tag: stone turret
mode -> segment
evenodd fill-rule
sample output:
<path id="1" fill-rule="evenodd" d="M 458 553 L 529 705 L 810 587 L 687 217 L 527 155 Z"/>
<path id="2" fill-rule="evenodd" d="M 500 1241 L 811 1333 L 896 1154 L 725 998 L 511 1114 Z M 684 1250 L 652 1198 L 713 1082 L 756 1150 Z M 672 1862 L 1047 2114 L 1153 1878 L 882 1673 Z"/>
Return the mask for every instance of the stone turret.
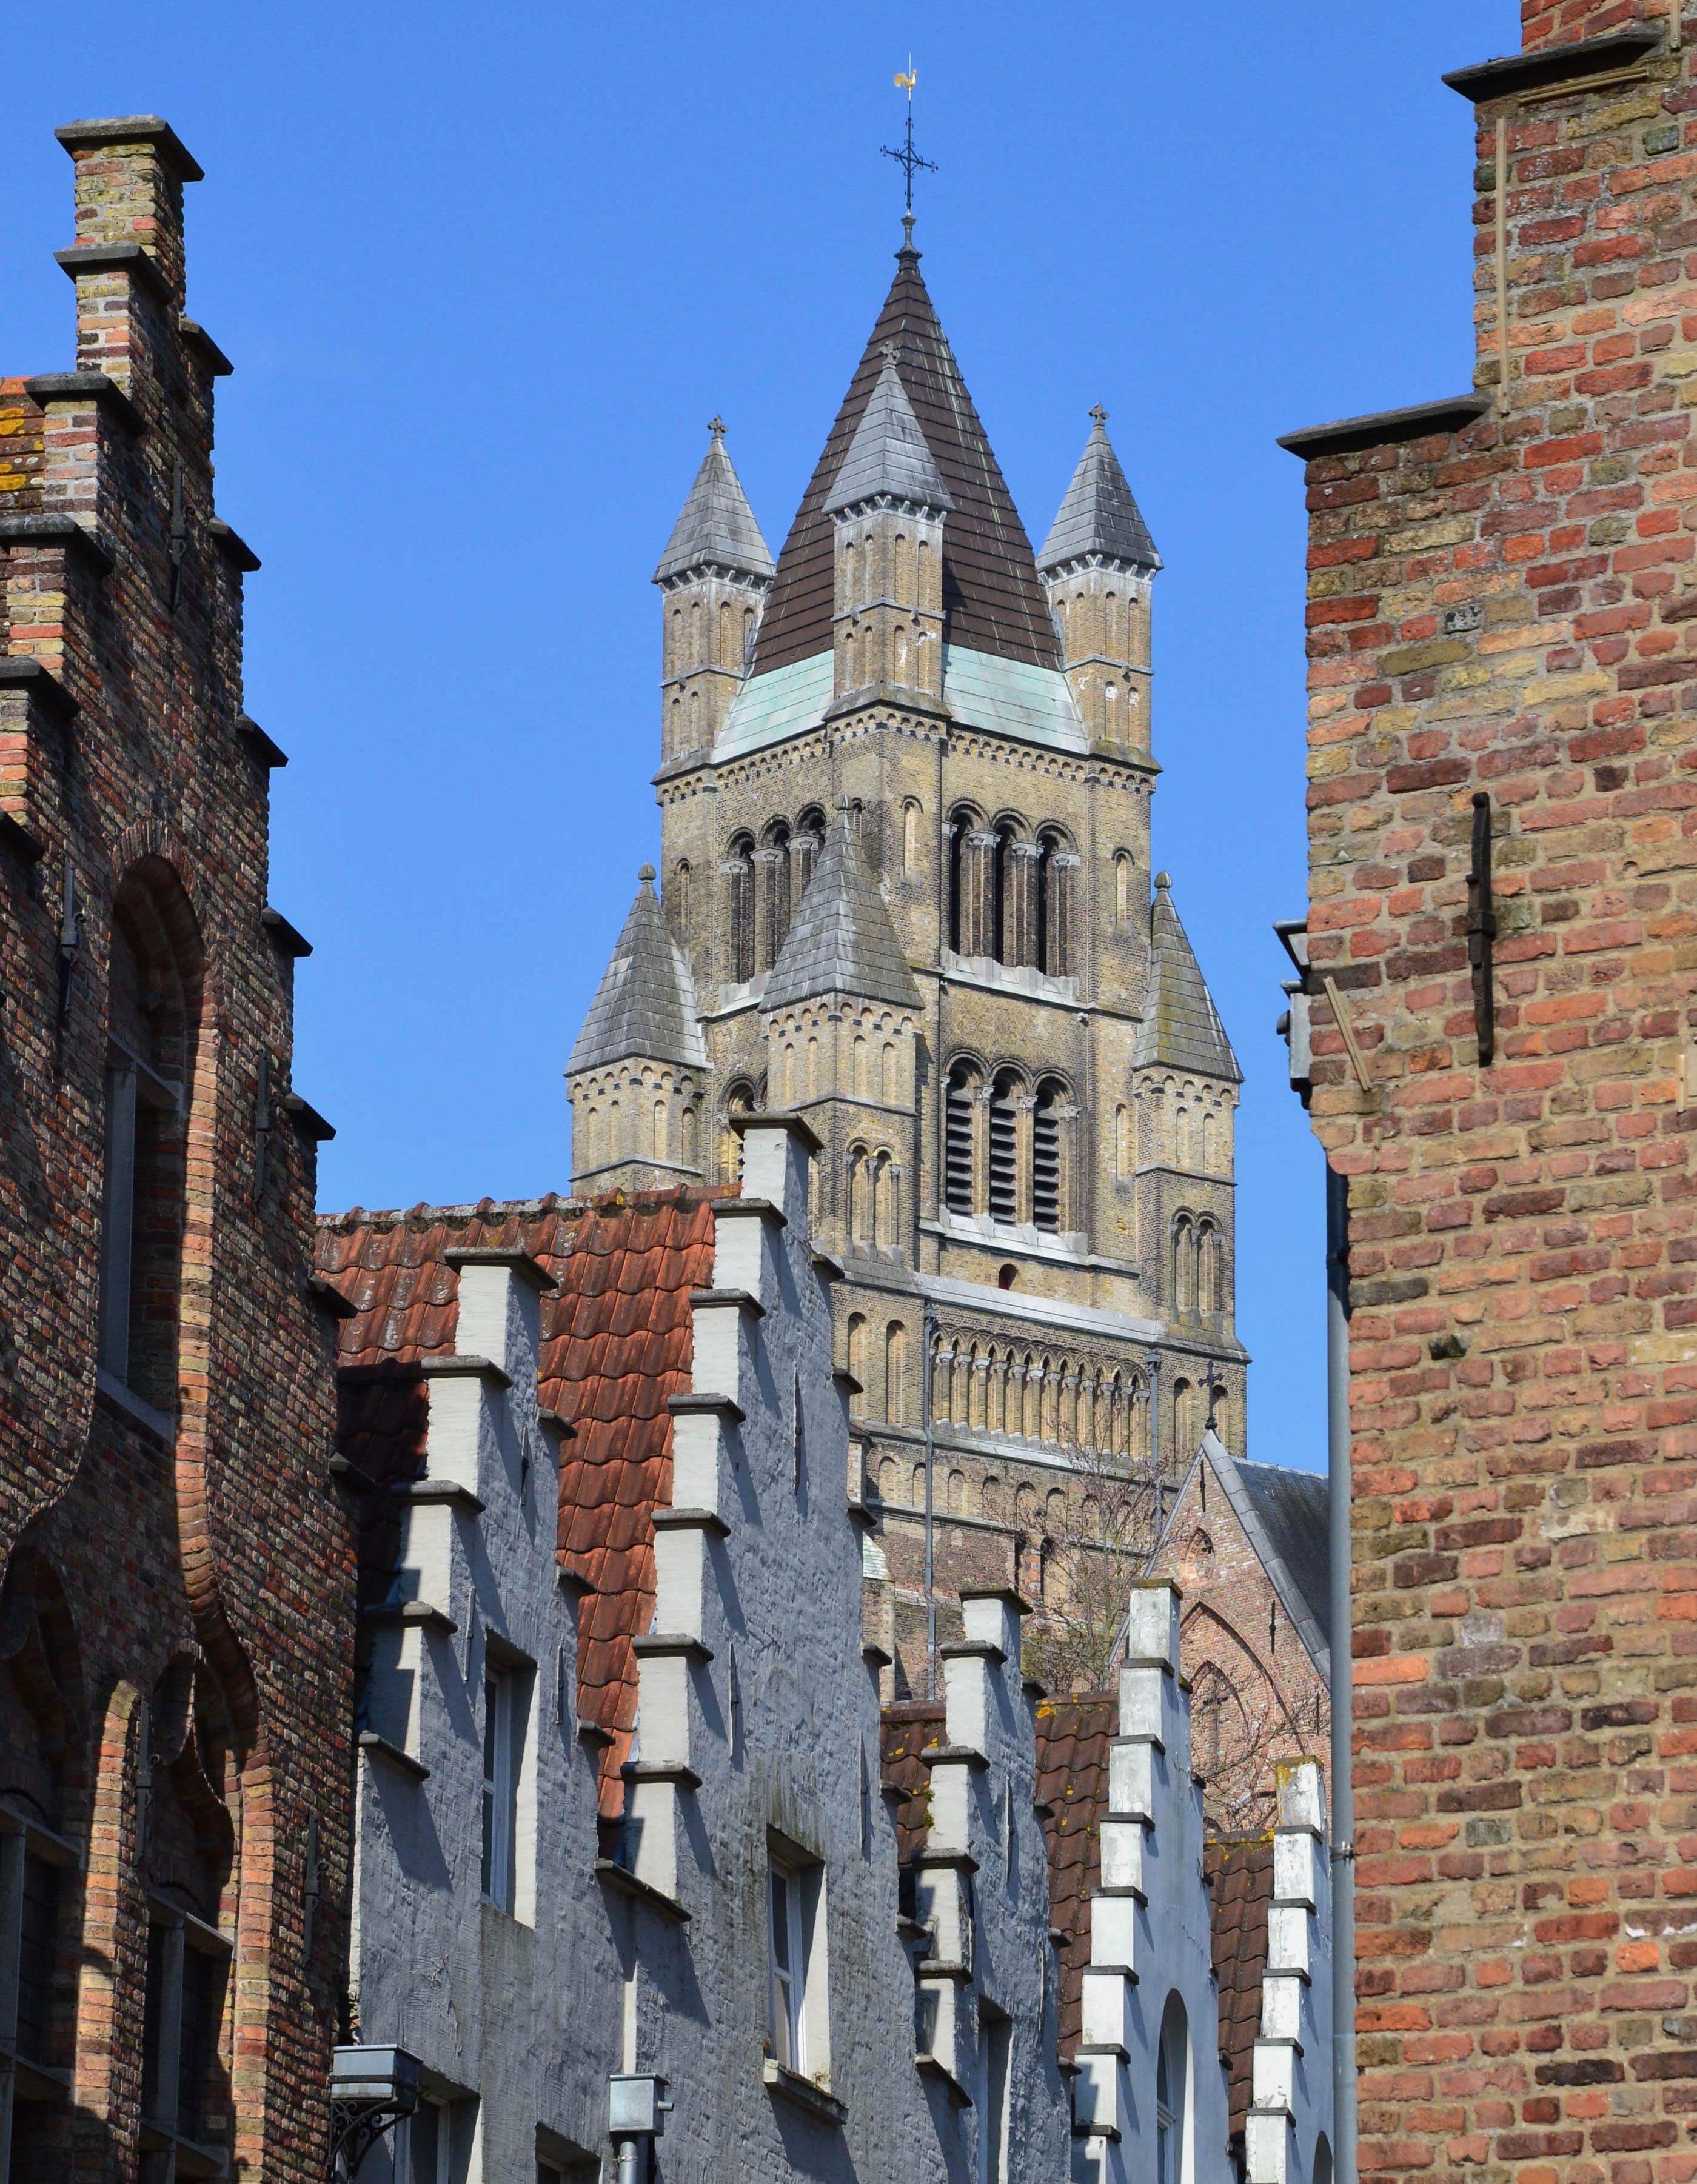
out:
<path id="1" fill-rule="evenodd" d="M 653 889 L 654 868 L 642 866 L 638 893 L 569 1059 L 566 1072 L 573 1117 L 573 1190 L 585 1193 L 674 1184 L 701 1178 L 701 1118 L 706 1099 L 708 1066 L 689 961 L 667 925 Z"/>
<path id="2" fill-rule="evenodd" d="M 684 753 L 710 749 L 745 677 L 773 571 L 773 560 L 725 448 L 723 423 L 715 417 L 706 453 L 652 580 L 664 593 L 662 762 L 670 763 Z"/>
<path id="3" fill-rule="evenodd" d="M 913 1218 L 906 1197 L 913 1179 L 917 1047 L 921 1020 L 921 998 L 874 877 L 862 857 L 851 810 L 844 806 L 827 834 L 818 862 L 768 979 L 762 1000 L 773 1105 L 803 1112 L 823 1142 L 818 1218 L 834 1242 L 852 1252 L 904 1258 Z"/>
<path id="4" fill-rule="evenodd" d="M 953 504 L 898 373 L 895 343 L 885 348 L 883 367 L 825 505 L 835 527 L 835 692 L 839 706 L 890 695 L 941 710 L 943 699 L 942 554 L 944 519 Z"/>
<path id="5" fill-rule="evenodd" d="M 1106 413 L 1099 404 L 1092 410 L 1092 431 L 1038 559 L 1062 643 L 1066 677 L 1092 740 L 1147 755 L 1150 750 L 1151 588 L 1161 560 L 1106 431 Z"/>

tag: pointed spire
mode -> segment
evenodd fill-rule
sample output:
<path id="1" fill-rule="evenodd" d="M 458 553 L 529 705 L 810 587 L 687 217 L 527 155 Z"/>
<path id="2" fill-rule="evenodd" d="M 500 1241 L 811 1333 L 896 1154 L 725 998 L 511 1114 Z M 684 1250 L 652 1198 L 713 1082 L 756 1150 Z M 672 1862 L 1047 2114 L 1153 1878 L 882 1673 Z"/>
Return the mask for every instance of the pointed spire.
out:
<path id="1" fill-rule="evenodd" d="M 1091 557 L 1122 561 L 1153 574 L 1164 566 L 1106 432 L 1107 413 L 1098 403 L 1091 412 L 1093 426 L 1070 483 L 1036 560 L 1045 575 L 1064 564 Z"/>
<path id="2" fill-rule="evenodd" d="M 920 1000 L 912 973 L 877 886 L 862 858 L 847 806 L 843 805 L 835 826 L 829 830 L 818 861 L 767 982 L 762 1005 L 768 1011 L 835 992 L 918 1010 Z"/>
<path id="3" fill-rule="evenodd" d="M 1147 994 L 1134 1046 L 1132 1067 L 1168 1067 L 1187 1070 L 1234 1083 L 1242 1082 L 1242 1073 L 1207 985 L 1171 899 L 1169 875 L 1164 871 L 1155 877 L 1155 894 L 1150 914 L 1150 969 Z"/>
<path id="4" fill-rule="evenodd" d="M 1028 539 L 924 284 L 916 249 L 899 251 L 893 281 L 784 545 L 762 621 L 753 664 L 754 676 L 833 650 L 835 529 L 826 509 L 862 418 L 883 372 L 885 344 L 896 344 L 902 385 L 953 504 L 943 544 L 943 583 L 952 645 L 1045 668 L 1061 666 L 1053 621 Z"/>
<path id="5" fill-rule="evenodd" d="M 762 578 L 772 577 L 774 562 L 724 446 L 724 425 L 717 415 L 710 425 L 710 444 L 656 571 L 654 581 L 661 583 L 692 568 L 712 566 Z"/>
<path id="6" fill-rule="evenodd" d="M 669 930 L 653 888 L 654 868 L 645 864 L 640 868 L 639 891 L 570 1056 L 567 1076 L 634 1056 L 695 1067 L 706 1067 L 706 1055 L 697 1013 L 693 979 L 688 960 Z"/>
<path id="7" fill-rule="evenodd" d="M 945 513 L 954 506 L 897 371 L 895 343 L 885 345 L 883 368 L 825 505 L 826 514 L 832 514 L 884 494 Z"/>

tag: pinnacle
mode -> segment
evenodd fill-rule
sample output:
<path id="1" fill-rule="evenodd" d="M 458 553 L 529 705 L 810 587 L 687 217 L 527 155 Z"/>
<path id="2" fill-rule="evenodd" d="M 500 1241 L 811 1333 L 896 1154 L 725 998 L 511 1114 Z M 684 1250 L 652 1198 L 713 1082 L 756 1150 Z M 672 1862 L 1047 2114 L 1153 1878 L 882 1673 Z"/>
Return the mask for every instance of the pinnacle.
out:
<path id="1" fill-rule="evenodd" d="M 655 572 L 655 581 L 661 582 L 697 567 L 717 566 L 758 578 L 770 578 L 775 565 L 725 447 L 723 421 L 716 415 L 709 425 L 710 444 Z"/>
<path id="2" fill-rule="evenodd" d="M 1163 564 L 1106 431 L 1107 412 L 1099 402 L 1091 410 L 1091 428 L 1086 447 L 1040 554 L 1037 564 L 1045 575 L 1068 563 L 1091 556 L 1125 562 L 1153 574 Z"/>

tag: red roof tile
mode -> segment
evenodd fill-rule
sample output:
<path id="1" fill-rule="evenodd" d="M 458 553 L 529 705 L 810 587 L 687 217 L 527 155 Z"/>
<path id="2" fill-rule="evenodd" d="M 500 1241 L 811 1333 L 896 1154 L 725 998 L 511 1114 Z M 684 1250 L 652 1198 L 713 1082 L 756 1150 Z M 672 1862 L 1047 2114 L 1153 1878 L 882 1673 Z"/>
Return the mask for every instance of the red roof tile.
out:
<path id="1" fill-rule="evenodd" d="M 1118 1702 L 1112 1695 L 1091 1694 L 1075 1698 L 1043 1700 L 1036 1707 L 1036 1791 L 1039 1802 L 1049 1808 L 1044 1821 L 1049 1857 L 1052 1925 L 1062 1935 L 1058 2035 L 1061 2055 L 1069 2057 L 1080 2037 L 1083 1969 L 1090 1960 L 1091 1893 L 1100 1883 L 1100 1819 L 1108 1805 L 1109 1747 L 1118 1730 Z"/>
<path id="2" fill-rule="evenodd" d="M 919 1756 L 924 1750 L 941 1747 L 946 1743 L 946 1710 L 941 1702 L 927 1700 L 896 1702 L 883 1707 L 881 1717 L 881 1770 L 884 1789 L 891 1795 L 895 1813 L 898 1860 L 904 1868 L 924 1847 L 929 1837 L 930 1770 Z"/>
<path id="3" fill-rule="evenodd" d="M 1212 1954 L 1219 1993 L 1220 2053 L 1229 2071 L 1230 2134 L 1234 2142 L 1242 2139 L 1252 2092 L 1253 2051 L 1259 2025 L 1262 1986 L 1268 1951 L 1268 1914 L 1272 1895 L 1274 1855 L 1270 1834 L 1246 1839 L 1211 1841 L 1205 1847 L 1204 1870 L 1212 1888 L 1211 1932 Z"/>
<path id="4" fill-rule="evenodd" d="M 540 1402 L 570 1418 L 577 1432 L 561 1448 L 559 1543 L 561 1562 L 596 1588 L 579 1605 L 578 1713 L 613 1740 L 597 1757 L 603 1825 L 616 1825 L 624 1807 L 623 1767 L 636 1726 L 637 1667 L 630 1641 L 651 1628 L 656 1599 L 651 1510 L 670 1503 L 673 1480 L 668 1396 L 688 1387 L 692 1362 L 691 1290 L 712 1286 L 714 1200 L 725 1193 L 688 1188 L 592 1202 L 550 1196 L 536 1201 L 323 1218 L 318 1225 L 316 1265 L 360 1309 L 340 1326 L 341 1451 L 379 1484 L 416 1475 L 423 1459 L 428 1389 L 416 1373 L 420 1358 L 451 1351 L 457 1322 L 458 1274 L 441 1257 L 451 1244 L 521 1245 L 557 1279 L 558 1293 L 543 1299 Z M 381 1576 L 392 1568 L 397 1540 L 377 1528 L 362 1539 L 362 1564 Z"/>

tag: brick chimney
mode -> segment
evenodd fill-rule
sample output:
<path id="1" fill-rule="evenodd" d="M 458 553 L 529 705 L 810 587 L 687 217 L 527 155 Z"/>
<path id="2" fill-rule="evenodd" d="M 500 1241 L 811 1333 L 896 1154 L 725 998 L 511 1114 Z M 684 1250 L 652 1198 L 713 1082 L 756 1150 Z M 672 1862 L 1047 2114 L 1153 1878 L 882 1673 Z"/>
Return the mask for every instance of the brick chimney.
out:
<path id="1" fill-rule="evenodd" d="M 1522 47 L 1526 50 L 1569 43 L 1672 17 L 1682 0 L 1521 0 Z"/>

